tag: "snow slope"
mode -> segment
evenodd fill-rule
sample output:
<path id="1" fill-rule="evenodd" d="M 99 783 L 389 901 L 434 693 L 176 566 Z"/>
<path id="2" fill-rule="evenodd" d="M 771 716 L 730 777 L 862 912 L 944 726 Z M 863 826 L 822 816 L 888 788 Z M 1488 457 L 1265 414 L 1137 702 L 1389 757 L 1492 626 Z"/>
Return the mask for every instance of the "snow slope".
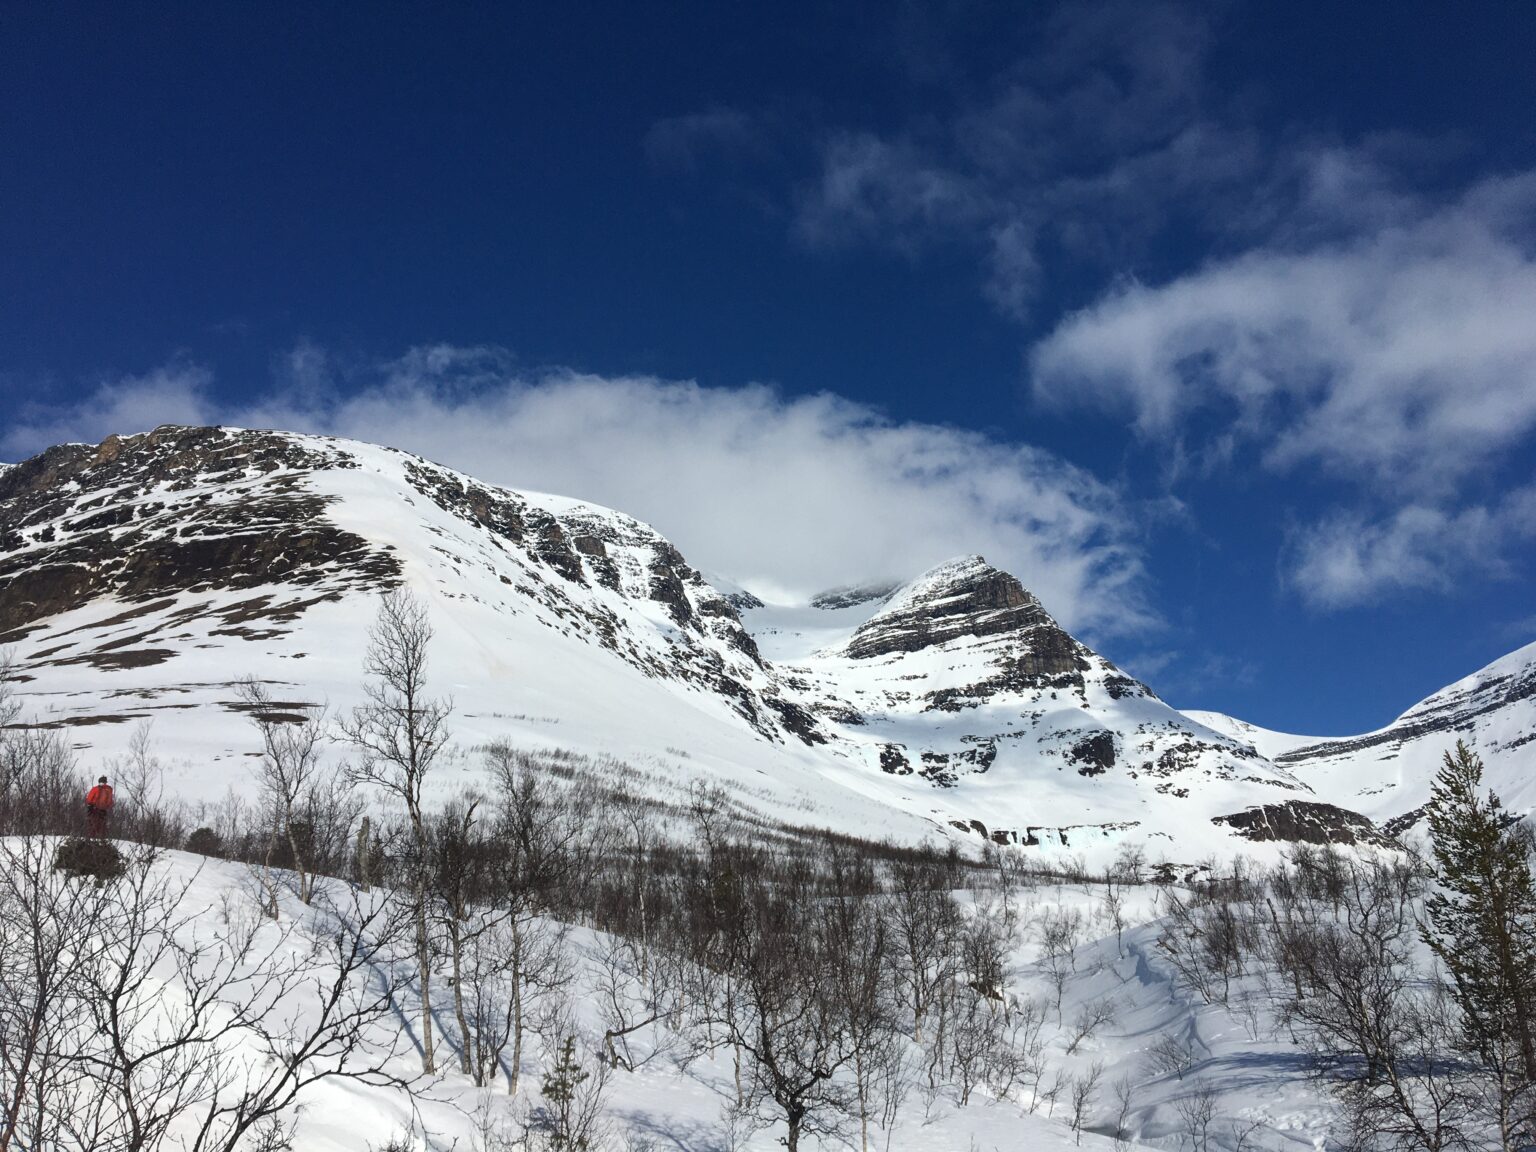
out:
<path id="1" fill-rule="evenodd" d="M 1300 747 L 1319 742 L 1321 738 L 1282 733 L 1266 729 L 1223 713 L 1192 709 L 1182 709 L 1183 714 L 1193 721 L 1230 739 L 1250 746 L 1261 756 L 1273 760 Z"/>
<path id="2" fill-rule="evenodd" d="M 43 478 L 50 501 L 13 529 L 9 556 L 11 630 L 0 636 L 19 660 L 25 704 L 45 722 L 66 727 L 89 767 L 121 752 L 136 721 L 152 720 L 176 792 L 190 801 L 215 800 L 246 785 L 244 762 L 258 744 L 234 697 L 233 681 L 248 674 L 266 682 L 279 702 L 346 707 L 360 699 L 361 661 L 377 593 L 399 579 L 427 600 L 436 632 L 431 657 L 433 688 L 453 699 L 462 769 L 437 781 L 441 793 L 479 779 L 467 750 L 490 740 L 621 756 L 654 775 L 657 787 L 682 789 L 695 777 L 721 782 L 773 817 L 805 824 L 845 820 L 873 833 L 919 838 L 936 825 L 923 815 L 864 795 L 838 758 L 818 755 L 789 727 L 804 722 L 784 701 L 777 673 L 759 658 L 731 608 L 652 530 L 628 516 L 557 497 L 500 491 L 392 450 L 311 437 L 167 429 L 158 443 L 123 443 L 119 457 L 146 456 L 155 464 L 90 483 L 102 463 L 91 460 L 81 478 Z M 83 566 L 109 575 L 53 613 L 18 617 L 17 584 L 61 585 Z M 169 556 L 150 573 L 111 570 L 116 557 Z M 205 563 L 203 553 L 234 560 L 221 568 Z M 187 456 L 183 469 L 160 465 Z"/>

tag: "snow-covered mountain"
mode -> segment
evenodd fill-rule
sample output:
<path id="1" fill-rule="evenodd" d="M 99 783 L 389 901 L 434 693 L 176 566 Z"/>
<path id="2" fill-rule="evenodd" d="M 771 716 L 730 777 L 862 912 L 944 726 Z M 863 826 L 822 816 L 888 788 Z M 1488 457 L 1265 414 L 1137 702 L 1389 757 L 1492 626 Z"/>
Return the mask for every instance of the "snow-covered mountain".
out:
<path id="1" fill-rule="evenodd" d="M 1508 808 L 1523 814 L 1536 811 L 1536 774 L 1530 769 L 1536 745 L 1536 646 L 1536 642 L 1510 653 L 1414 705 L 1382 729 L 1355 737 L 1317 738 L 1272 732 L 1217 713 L 1190 712 L 1191 719 L 1249 744 L 1319 793 L 1367 816 L 1391 832 L 1415 826 L 1444 755 L 1459 739 L 1480 755 L 1485 767 L 1484 784 L 1499 793 Z"/>
<path id="2" fill-rule="evenodd" d="M 829 606 L 841 626 L 835 640 L 815 627 L 814 608 L 799 610 L 789 622 L 767 607 L 745 611 L 747 627 L 773 634 L 778 669 L 843 742 L 864 748 L 883 774 L 943 791 L 976 831 L 1000 842 L 1078 847 L 1128 836 L 1162 838 L 1198 813 L 1202 824 L 1255 803 L 1281 803 L 1306 796 L 1307 787 L 1245 745 L 1188 719 L 1108 661 L 1066 633 L 1017 579 L 973 555 L 943 564 L 890 594 L 850 605 L 840 596 Z"/>
<path id="3" fill-rule="evenodd" d="M 496 488 L 395 449 L 277 432 L 168 427 L 143 435 L 55 448 L 0 473 L 0 644 L 15 651 L 27 704 L 44 724 L 67 726 L 87 765 L 120 752 L 137 720 L 150 719 L 179 793 L 211 801 L 244 786 L 255 741 L 231 686 L 245 674 L 266 681 L 278 700 L 346 706 L 358 698 L 365 635 L 377 592 L 403 581 L 428 600 L 437 634 L 432 655 L 437 690 L 454 697 L 459 767 L 438 781 L 443 790 L 475 782 L 474 745 L 494 739 L 624 759 L 656 790 L 680 791 L 697 779 L 719 782 L 771 820 L 911 839 L 937 834 L 1100 854 L 1131 838 L 1181 862 L 1277 838 L 1374 838 L 1368 820 L 1398 816 L 1420 801 L 1418 784 L 1396 797 L 1362 788 L 1353 757 L 1373 765 L 1394 747 L 1392 736 L 1306 747 L 1220 717 L 1181 713 L 1065 632 L 1015 577 L 967 556 L 901 585 L 836 589 L 802 604 L 768 604 L 726 580 L 708 581 L 659 533 L 623 513 L 556 496 Z M 1530 650 L 1488 691 L 1532 681 Z M 1478 703 L 1432 708 L 1423 704 L 1425 749 L 1433 725 Z M 1533 725 L 1522 711 L 1496 732 L 1511 749 Z M 1456 700 L 1485 698 L 1467 681 Z"/>
<path id="4" fill-rule="evenodd" d="M 456 701 L 454 728 L 461 749 L 492 739 L 621 756 L 658 776 L 658 788 L 702 775 L 732 784 L 781 818 L 842 810 L 858 825 L 916 836 L 933 822 L 854 795 L 827 779 L 841 768 L 811 753 L 825 735 L 783 690 L 782 677 L 760 657 L 731 604 L 698 576 L 663 538 L 631 517 L 563 498 L 496 489 L 394 450 L 319 438 L 237 430 L 164 428 L 145 435 L 52 449 L 0 476 L 0 640 L 19 658 L 27 702 L 46 724 L 67 725 L 87 762 L 120 751 L 136 721 L 148 718 L 175 771 L 171 784 L 187 797 L 215 799 L 242 783 L 252 740 L 231 686 L 246 674 L 268 682 L 278 700 L 345 706 L 357 700 L 366 631 L 378 592 L 403 580 L 428 601 L 437 635 L 431 652 L 435 689 Z"/>

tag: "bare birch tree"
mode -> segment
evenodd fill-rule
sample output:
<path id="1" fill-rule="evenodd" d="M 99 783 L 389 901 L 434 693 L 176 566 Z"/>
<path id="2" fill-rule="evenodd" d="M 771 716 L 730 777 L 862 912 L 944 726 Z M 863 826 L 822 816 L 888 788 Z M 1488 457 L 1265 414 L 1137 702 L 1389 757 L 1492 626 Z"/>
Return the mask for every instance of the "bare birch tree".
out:
<path id="1" fill-rule="evenodd" d="M 262 801 L 271 821 L 264 866 L 270 874 L 279 840 L 285 841 L 301 902 L 308 905 L 313 897 L 317 871 L 312 860 L 313 823 L 300 817 L 306 797 L 319 781 L 325 737 L 324 709 L 309 712 L 296 722 L 277 710 L 266 686 L 249 677 L 237 685 L 236 692 L 263 740 L 260 779 Z M 275 901 L 269 905 L 269 915 L 276 916 Z"/>
<path id="2" fill-rule="evenodd" d="M 365 661 L 364 702 L 339 720 L 342 733 L 360 752 L 360 760 L 348 770 L 353 782 L 376 787 L 404 805 L 415 852 L 411 867 L 411 894 L 418 968 L 423 1072 L 435 1073 L 430 965 L 431 953 L 428 919 L 429 835 L 423 804 L 423 784 L 448 741 L 447 721 L 453 707 L 450 700 L 427 696 L 427 656 L 433 632 L 425 602 L 406 590 L 399 588 L 383 595 L 370 635 Z"/>

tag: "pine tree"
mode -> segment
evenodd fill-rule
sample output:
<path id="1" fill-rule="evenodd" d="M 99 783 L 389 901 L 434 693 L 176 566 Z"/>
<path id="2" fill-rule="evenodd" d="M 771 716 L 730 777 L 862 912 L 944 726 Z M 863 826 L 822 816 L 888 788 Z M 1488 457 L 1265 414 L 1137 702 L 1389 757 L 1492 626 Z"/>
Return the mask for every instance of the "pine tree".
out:
<path id="1" fill-rule="evenodd" d="M 1467 1045 L 1498 1078 L 1525 1090 L 1536 1083 L 1536 1015 L 1536 886 L 1531 871 L 1529 839 L 1493 793 L 1481 794 L 1482 761 L 1459 741 L 1454 754 L 1448 752 L 1432 789 L 1428 817 L 1433 846 L 1435 890 L 1427 900 L 1423 937 L 1450 975 Z"/>
<path id="2" fill-rule="evenodd" d="M 548 1138 L 548 1147 L 554 1152 L 587 1152 L 589 1142 L 583 1129 L 578 1090 L 590 1075 L 582 1070 L 576 1057 L 574 1036 L 567 1036 L 558 1059 L 541 1083 L 541 1093 L 548 1106 L 544 1117 Z"/>

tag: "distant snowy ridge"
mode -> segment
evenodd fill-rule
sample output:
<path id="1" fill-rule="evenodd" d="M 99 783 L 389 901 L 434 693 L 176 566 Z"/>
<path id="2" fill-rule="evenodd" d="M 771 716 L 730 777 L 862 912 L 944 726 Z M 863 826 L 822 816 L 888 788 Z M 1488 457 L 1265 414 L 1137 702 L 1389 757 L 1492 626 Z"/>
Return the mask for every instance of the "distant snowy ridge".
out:
<path id="1" fill-rule="evenodd" d="M 1485 783 L 1496 790 L 1510 810 L 1525 814 L 1536 811 L 1536 779 L 1530 771 L 1531 756 L 1536 747 L 1536 646 L 1534 642 L 1498 659 L 1419 702 L 1380 730 L 1352 737 L 1320 738 L 1274 733 L 1216 714 L 1188 713 L 1241 739 L 1249 739 L 1257 749 L 1320 792 L 1398 832 L 1416 825 L 1444 755 L 1460 740 L 1477 752 L 1485 764 Z"/>

